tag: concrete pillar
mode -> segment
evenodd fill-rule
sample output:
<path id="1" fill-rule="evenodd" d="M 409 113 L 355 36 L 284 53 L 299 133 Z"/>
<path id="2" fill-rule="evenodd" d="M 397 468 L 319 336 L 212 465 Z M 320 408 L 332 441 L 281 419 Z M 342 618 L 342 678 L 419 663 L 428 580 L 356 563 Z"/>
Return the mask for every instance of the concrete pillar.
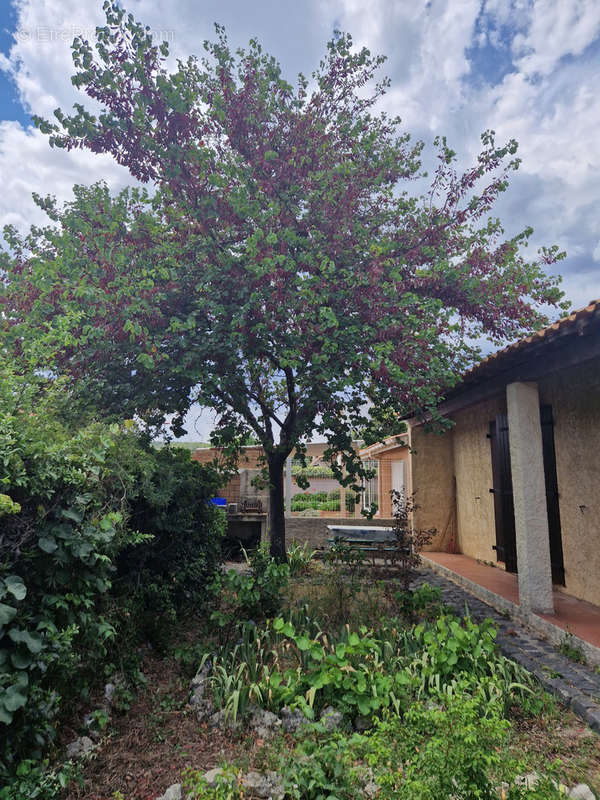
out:
<path id="1" fill-rule="evenodd" d="M 525 612 L 554 614 L 549 538 L 538 389 L 537 384 L 517 382 L 507 385 L 507 409 L 516 534 L 516 541 L 520 606 Z"/>
<path id="2" fill-rule="evenodd" d="M 291 516 L 292 483 L 292 457 L 288 456 L 286 460 L 285 473 L 285 516 Z"/>

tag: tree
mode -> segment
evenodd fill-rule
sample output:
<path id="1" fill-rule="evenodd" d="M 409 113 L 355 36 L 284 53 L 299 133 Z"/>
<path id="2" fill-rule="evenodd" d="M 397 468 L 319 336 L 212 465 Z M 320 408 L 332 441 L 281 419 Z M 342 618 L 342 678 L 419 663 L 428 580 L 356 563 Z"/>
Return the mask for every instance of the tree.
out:
<path id="1" fill-rule="evenodd" d="M 51 199 L 37 199 L 56 223 L 23 239 L 12 229 L 7 232 L 11 255 L 5 257 L 5 340 L 13 342 L 22 358 L 33 359 L 72 377 L 73 401 L 87 397 L 105 411 L 138 415 L 154 422 L 174 411 L 177 425 L 192 402 L 215 408 L 220 418 L 213 440 L 235 449 L 250 432 L 264 446 L 270 486 L 270 529 L 273 555 L 284 559 L 283 465 L 287 456 L 315 432 L 327 438 L 335 470 L 348 486 L 363 469 L 352 447 L 352 431 L 366 425 L 369 405 L 434 414 L 438 399 L 477 355 L 468 338 L 482 334 L 498 339 L 526 333 L 543 322 L 538 303 L 560 303 L 557 281 L 544 275 L 543 265 L 561 256 L 555 248 L 544 249 L 537 260 L 527 261 L 520 253 L 532 230 L 504 240 L 501 223 L 486 216 L 518 164 L 515 141 L 497 147 L 491 131 L 482 136 L 482 151 L 473 167 L 458 175 L 454 154 L 443 138 L 436 140 L 438 163 L 427 194 L 415 198 L 404 188 L 421 175 L 422 145 L 400 131 L 400 120 L 375 111 L 389 81 L 372 82 L 384 58 L 353 49 L 350 35 L 336 34 L 310 82 L 301 75 L 295 88 L 283 79 L 279 65 L 252 39 L 247 50 L 232 51 L 221 26 L 203 59 L 190 58 L 171 72 L 166 70 L 167 44 L 155 46 L 148 31 L 113 2 L 106 2 L 107 26 L 98 29 L 95 46 L 79 38 L 74 43 L 75 83 L 101 108 L 97 115 L 78 104 L 70 117 L 57 109 L 55 123 L 36 120 L 55 147 L 111 154 L 149 189 L 126 190 L 113 199 L 103 185 L 76 188 L 74 201 L 59 209 Z"/>

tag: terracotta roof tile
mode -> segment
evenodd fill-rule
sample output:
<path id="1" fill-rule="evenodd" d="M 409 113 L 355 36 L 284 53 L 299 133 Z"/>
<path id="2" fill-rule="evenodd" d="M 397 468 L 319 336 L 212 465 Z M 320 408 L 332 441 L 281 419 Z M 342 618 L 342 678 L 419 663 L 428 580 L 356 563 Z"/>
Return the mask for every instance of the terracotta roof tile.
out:
<path id="1" fill-rule="evenodd" d="M 573 311 L 568 315 L 554 322 L 531 335 L 509 345 L 488 356 L 464 374 L 461 382 L 467 382 L 471 379 L 478 377 L 480 372 L 485 372 L 488 367 L 492 367 L 497 362 L 519 351 L 526 350 L 530 345 L 534 345 L 541 340 L 551 341 L 560 336 L 576 332 L 580 324 L 596 319 L 600 320 L 600 298 L 590 302 L 586 307 Z"/>

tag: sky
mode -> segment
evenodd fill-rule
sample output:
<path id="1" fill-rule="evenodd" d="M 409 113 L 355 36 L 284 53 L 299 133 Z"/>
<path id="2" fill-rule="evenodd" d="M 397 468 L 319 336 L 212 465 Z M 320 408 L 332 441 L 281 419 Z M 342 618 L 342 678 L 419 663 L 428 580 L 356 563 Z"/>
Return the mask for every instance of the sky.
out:
<path id="1" fill-rule="evenodd" d="M 381 107 L 402 118 L 405 130 L 425 142 L 431 156 L 433 137 L 443 133 L 465 167 L 478 152 L 480 133 L 488 128 L 496 131 L 498 141 L 517 138 L 522 165 L 495 209 L 509 236 L 530 224 L 534 229 L 531 257 L 539 245 L 558 244 L 568 257 L 551 269 L 563 275 L 563 289 L 575 309 L 600 295 L 600 0 L 270 0 L 128 0 L 125 8 L 151 28 L 155 37 L 169 42 L 173 56 L 202 55 L 202 41 L 212 37 L 214 21 L 225 25 L 232 44 L 243 46 L 253 36 L 280 61 L 288 81 L 300 71 L 310 76 L 335 29 L 351 32 L 356 44 L 387 56 L 384 72 L 392 81 Z M 95 26 L 103 23 L 102 0 L 0 0 L 0 228 L 9 222 L 22 230 L 45 220 L 31 199 L 32 192 L 70 199 L 73 185 L 104 179 L 115 192 L 131 182 L 127 172 L 107 156 L 53 150 L 31 123 L 32 113 L 49 118 L 58 106 L 67 112 L 81 97 L 71 84 L 72 67 L 70 45 L 76 34 L 93 39 Z M 207 411 L 190 428 L 189 439 L 205 438 L 211 424 Z"/>

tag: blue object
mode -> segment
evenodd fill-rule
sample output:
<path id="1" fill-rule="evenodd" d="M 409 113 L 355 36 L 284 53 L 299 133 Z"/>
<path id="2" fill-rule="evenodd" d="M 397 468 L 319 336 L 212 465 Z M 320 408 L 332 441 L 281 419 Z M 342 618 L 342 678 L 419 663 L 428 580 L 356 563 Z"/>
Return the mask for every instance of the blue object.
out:
<path id="1" fill-rule="evenodd" d="M 218 497 L 213 497 L 210 501 L 212 504 L 218 507 L 223 508 L 225 509 L 227 505 L 227 500 L 226 498 Z"/>

